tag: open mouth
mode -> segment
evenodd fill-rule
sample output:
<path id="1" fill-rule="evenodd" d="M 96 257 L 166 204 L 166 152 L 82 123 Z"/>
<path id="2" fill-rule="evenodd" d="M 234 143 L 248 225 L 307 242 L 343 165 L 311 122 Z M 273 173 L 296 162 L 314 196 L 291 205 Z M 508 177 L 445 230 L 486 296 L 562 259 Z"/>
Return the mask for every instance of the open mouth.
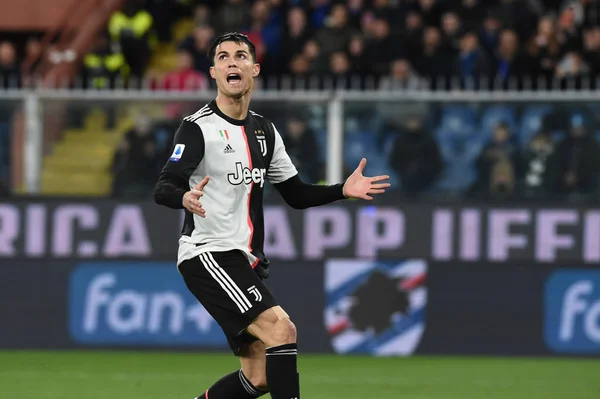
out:
<path id="1" fill-rule="evenodd" d="M 233 85 L 237 85 L 237 84 L 241 83 L 241 75 L 237 73 L 231 73 L 227 75 L 227 82 Z"/>

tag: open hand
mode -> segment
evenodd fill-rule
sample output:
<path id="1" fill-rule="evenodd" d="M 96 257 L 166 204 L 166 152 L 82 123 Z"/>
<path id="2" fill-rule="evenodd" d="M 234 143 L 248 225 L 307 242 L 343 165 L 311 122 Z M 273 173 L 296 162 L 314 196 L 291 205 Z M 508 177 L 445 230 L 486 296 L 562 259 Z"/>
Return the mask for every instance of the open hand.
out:
<path id="1" fill-rule="evenodd" d="M 203 195 L 203 189 L 209 181 L 211 179 L 207 176 L 198 184 L 191 190 L 185 193 L 183 197 L 182 203 L 185 209 L 194 214 L 198 215 L 203 218 L 205 218 L 205 211 L 201 204 L 200 199 Z"/>
<path id="2" fill-rule="evenodd" d="M 343 193 L 346 198 L 354 198 L 368 200 L 374 199 L 371 195 L 384 193 L 386 188 L 390 187 L 390 183 L 379 183 L 389 179 L 389 176 L 385 175 L 373 177 L 365 177 L 362 173 L 367 163 L 366 159 L 364 157 L 360 162 L 357 168 L 346 181 L 343 187 Z"/>

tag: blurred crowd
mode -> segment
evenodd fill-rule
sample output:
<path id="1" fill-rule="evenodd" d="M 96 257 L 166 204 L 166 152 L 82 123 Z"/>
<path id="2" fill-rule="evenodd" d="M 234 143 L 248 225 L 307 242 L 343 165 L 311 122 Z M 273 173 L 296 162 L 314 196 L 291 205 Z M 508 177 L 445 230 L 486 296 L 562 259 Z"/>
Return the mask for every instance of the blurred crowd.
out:
<path id="1" fill-rule="evenodd" d="M 263 81 L 279 77 L 277 87 L 287 83 L 283 76 L 294 77 L 287 84 L 291 86 L 322 87 L 327 84 L 350 88 L 413 89 L 424 87 L 439 89 L 451 87 L 476 88 L 502 87 L 509 88 L 533 88 L 558 84 L 564 86 L 595 85 L 600 69 L 600 0 L 239 0 L 127 0 L 123 9 L 112 14 L 106 31 L 83 58 L 82 73 L 88 85 L 101 88 L 114 86 L 114 80 L 127 81 L 127 77 L 146 78 L 154 88 L 173 90 L 206 88 L 212 84 L 208 74 L 210 63 L 206 53 L 212 38 L 222 32 L 239 31 L 246 33 L 257 45 L 257 57 L 263 68 Z M 39 41 L 32 40 L 22 49 L 17 49 L 9 42 L 0 42 L 0 72 L 4 78 L 4 85 L 20 84 L 22 78 L 20 64 L 22 59 L 40 54 Z M 186 39 L 176 44 L 179 54 L 173 71 L 154 71 L 148 68 L 153 52 L 164 50 L 160 43 L 173 43 L 173 27 L 180 19 L 192 17 L 195 27 Z"/>
<path id="2" fill-rule="evenodd" d="M 368 158 L 367 174 L 391 174 L 393 190 L 402 195 L 491 199 L 547 200 L 598 200 L 600 193 L 600 110 L 581 106 L 537 104 L 515 106 L 495 104 L 484 107 L 472 104 L 451 105 L 423 104 L 419 111 L 406 105 L 395 108 L 409 110 L 399 117 L 385 117 L 385 107 L 370 108 L 371 113 L 353 113 L 345 119 L 343 162 L 346 177 L 355 168 L 362 157 Z M 113 160 L 114 185 L 112 194 L 116 197 L 144 197 L 150 195 L 159 172 L 170 154 L 172 138 L 180 120 L 153 121 L 143 114 L 124 138 Z M 325 175 L 327 129 L 317 117 L 299 106 L 292 110 L 280 112 L 273 120 L 281 133 L 288 152 L 305 180 L 311 182 L 324 182 Z"/>
<path id="3" fill-rule="evenodd" d="M 142 84 L 153 90 L 214 90 L 214 83 L 209 77 L 210 60 L 206 54 L 213 38 L 221 33 L 238 30 L 247 34 L 256 45 L 262 72 L 257 84 L 261 88 L 333 88 L 403 90 L 579 88 L 596 88 L 600 74 L 600 0 L 125 0 L 123 8 L 110 16 L 106 27 L 82 58 L 77 85 L 100 90 Z M 519 105 L 490 110 L 429 104 L 413 113 L 408 106 L 389 103 L 347 111 L 344 134 L 344 164 L 347 173 L 357 164 L 357 157 L 367 155 L 372 173 L 391 173 L 398 189 L 407 194 L 448 194 L 495 197 L 593 196 L 597 194 L 600 151 L 597 141 L 597 112 L 579 108 L 566 111 L 561 106 L 524 108 Z M 184 112 L 193 112 L 173 103 L 167 119 L 158 121 L 147 115 L 140 116 L 115 153 L 112 166 L 114 197 L 147 196 L 170 150 L 173 135 Z M 278 112 L 274 121 L 283 135 L 288 151 L 308 182 L 324 181 L 326 130 L 323 115 L 315 116 L 313 111 Z M 0 41 L 0 87 L 32 86 L 35 68 L 44 58 L 58 58 L 51 48 L 46 50 L 38 37 L 31 37 L 20 46 L 8 41 Z M 172 63 L 155 62 L 166 51 L 170 51 Z M 181 20 L 189 20 L 184 36 L 176 32 Z M 273 115 L 267 108 L 262 114 Z"/>

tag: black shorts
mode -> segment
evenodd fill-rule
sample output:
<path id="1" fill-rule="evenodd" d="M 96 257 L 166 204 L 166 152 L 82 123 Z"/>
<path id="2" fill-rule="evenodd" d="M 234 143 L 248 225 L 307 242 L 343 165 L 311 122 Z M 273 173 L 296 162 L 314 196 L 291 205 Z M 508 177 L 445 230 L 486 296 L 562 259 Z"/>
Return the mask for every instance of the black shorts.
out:
<path id="1" fill-rule="evenodd" d="M 258 339 L 245 330 L 261 312 L 278 305 L 275 298 L 259 276 L 255 273 L 244 254 L 237 250 L 224 252 L 208 252 L 180 264 L 179 269 L 188 288 L 220 326 L 224 332 L 231 348 L 236 356 L 243 356 L 245 348 Z"/>

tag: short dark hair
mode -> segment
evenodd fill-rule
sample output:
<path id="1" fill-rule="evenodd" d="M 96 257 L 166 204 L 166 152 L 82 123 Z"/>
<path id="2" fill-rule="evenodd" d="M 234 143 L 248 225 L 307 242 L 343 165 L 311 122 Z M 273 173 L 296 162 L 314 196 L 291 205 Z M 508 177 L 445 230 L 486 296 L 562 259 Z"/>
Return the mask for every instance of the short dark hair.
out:
<path id="1" fill-rule="evenodd" d="M 229 32 L 221 35 L 214 39 L 212 43 L 208 54 L 212 64 L 214 65 L 214 58 L 216 54 L 216 49 L 221 43 L 230 41 L 239 44 L 246 44 L 248 47 L 253 61 L 256 62 L 256 49 L 254 43 L 245 35 L 241 33 L 235 32 Z"/>

